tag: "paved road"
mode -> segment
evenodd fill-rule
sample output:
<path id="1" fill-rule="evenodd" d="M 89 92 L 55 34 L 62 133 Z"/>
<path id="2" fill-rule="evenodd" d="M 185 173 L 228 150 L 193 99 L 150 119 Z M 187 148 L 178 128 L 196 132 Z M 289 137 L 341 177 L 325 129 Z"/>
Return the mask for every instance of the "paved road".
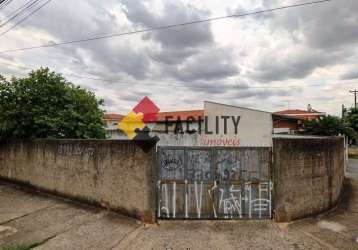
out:
<path id="1" fill-rule="evenodd" d="M 348 174 L 358 174 L 358 159 L 350 159 L 349 162 L 347 169 Z"/>
<path id="2" fill-rule="evenodd" d="M 82 205 L 39 194 L 27 192 L 14 185 L 0 183 L 0 248 L 11 243 L 22 243 L 37 244 L 36 250 L 49 250 L 114 249 L 118 250 L 127 249 L 188 249 L 192 250 L 201 249 L 331 249 L 358 249 L 358 160 L 350 161 L 349 172 L 343 201 L 336 211 L 314 218 L 303 220 L 289 224 L 277 224 L 271 221 L 161 221 L 159 225 L 145 225 L 135 220 L 96 208 Z"/>

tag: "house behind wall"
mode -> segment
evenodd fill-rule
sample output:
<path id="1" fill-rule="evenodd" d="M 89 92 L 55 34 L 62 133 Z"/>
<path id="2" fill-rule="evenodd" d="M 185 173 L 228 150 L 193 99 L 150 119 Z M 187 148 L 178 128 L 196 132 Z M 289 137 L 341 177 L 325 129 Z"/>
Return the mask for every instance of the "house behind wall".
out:
<path id="1" fill-rule="evenodd" d="M 151 135 L 160 137 L 159 145 L 172 145 L 178 146 L 183 145 L 190 146 L 200 146 L 200 139 L 205 133 L 205 115 L 208 119 L 209 131 L 215 130 L 215 116 L 219 117 L 226 115 L 230 116 L 245 115 L 240 125 L 240 138 L 246 134 L 259 138 L 263 134 L 262 128 L 266 129 L 266 137 L 268 136 L 267 131 L 269 128 L 272 134 L 296 134 L 303 131 L 303 120 L 300 118 L 278 114 L 272 114 L 268 112 L 241 107 L 234 106 L 210 102 L 204 102 L 204 109 L 200 110 L 177 111 L 167 112 L 160 112 L 158 115 L 158 121 L 146 124 L 151 130 Z M 107 135 L 111 139 L 127 139 L 126 135 L 118 128 L 118 124 L 124 116 L 113 114 L 106 114 L 105 118 Z M 179 119 L 182 123 L 184 133 L 179 133 L 175 131 L 176 127 L 176 123 Z M 195 133 L 188 133 L 186 121 L 189 117 L 194 120 L 190 122 L 190 130 L 195 130 Z M 223 120 L 220 118 L 220 131 L 216 138 L 224 135 L 223 126 Z M 251 145 L 245 139 L 242 145 Z M 266 121 L 265 127 L 262 125 L 260 130 L 259 124 Z M 231 122 L 229 125 L 231 130 L 228 134 L 232 132 Z M 267 119 L 271 120 L 271 124 L 267 123 Z M 273 117 L 269 118 L 270 114 Z M 254 128 L 255 133 L 252 132 Z M 214 137 L 209 135 L 210 138 Z M 251 135 L 257 133 L 257 135 Z"/>

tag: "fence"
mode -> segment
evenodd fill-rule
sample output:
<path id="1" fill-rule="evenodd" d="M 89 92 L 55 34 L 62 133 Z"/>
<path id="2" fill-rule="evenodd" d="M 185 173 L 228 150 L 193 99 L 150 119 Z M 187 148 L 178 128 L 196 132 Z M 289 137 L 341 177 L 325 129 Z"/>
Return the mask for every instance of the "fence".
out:
<path id="1" fill-rule="evenodd" d="M 245 148 L 195 147 L 159 147 L 157 155 L 158 175 L 157 190 L 157 218 L 186 219 L 208 219 L 271 218 L 271 179 L 270 148 Z"/>
<path id="2" fill-rule="evenodd" d="M 334 207 L 339 200 L 343 185 L 344 173 L 344 144 L 342 137 L 326 137 L 322 138 L 273 138 L 273 148 L 204 148 L 194 147 L 158 148 L 157 161 L 155 161 L 155 152 L 144 153 L 133 141 L 105 140 L 44 140 L 22 141 L 0 141 L 0 178 L 23 183 L 40 189 L 113 209 L 146 221 L 152 221 L 156 218 L 197 218 L 218 219 L 241 218 L 270 218 L 273 211 L 277 221 L 288 221 L 313 215 Z M 273 165 L 270 151 L 273 150 Z"/>

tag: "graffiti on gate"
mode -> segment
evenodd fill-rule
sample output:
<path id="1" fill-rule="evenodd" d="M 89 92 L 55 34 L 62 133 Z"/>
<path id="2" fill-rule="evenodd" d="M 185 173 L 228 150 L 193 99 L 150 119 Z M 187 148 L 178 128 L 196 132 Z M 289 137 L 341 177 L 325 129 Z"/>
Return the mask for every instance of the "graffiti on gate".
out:
<path id="1" fill-rule="evenodd" d="M 218 210 L 223 212 L 224 218 L 232 218 L 236 215 L 238 215 L 240 219 L 241 217 L 242 219 L 242 198 L 241 191 L 240 187 L 235 187 L 235 185 L 231 185 L 228 191 L 222 188 L 219 188 L 220 196 L 219 205 Z M 227 191 L 228 195 L 224 196 L 226 192 Z M 216 215 L 216 211 L 214 209 L 215 213 Z"/>
<path id="2" fill-rule="evenodd" d="M 269 177 L 269 168 L 270 164 L 266 163 L 270 158 L 269 149 L 262 149 L 242 148 L 233 150 L 229 149 L 214 149 L 198 148 L 166 147 L 168 148 L 158 150 L 158 155 L 159 179 L 157 185 L 157 214 L 159 218 L 198 218 L 196 219 L 209 218 L 227 219 L 236 218 L 271 218 L 271 198 L 272 184 Z"/>
<path id="3" fill-rule="evenodd" d="M 232 218 L 269 218 L 271 214 L 272 199 L 271 195 L 272 189 L 272 181 L 267 181 L 258 183 L 252 182 L 246 182 L 241 185 L 232 184 L 223 186 L 219 185 L 215 182 L 211 188 L 205 189 L 203 182 L 196 182 L 189 184 L 186 179 L 184 185 L 184 190 L 178 189 L 178 184 L 174 181 L 171 183 L 163 183 L 159 180 L 157 186 L 159 192 L 162 194 L 158 202 L 158 217 L 174 218 L 178 218 L 178 210 L 181 211 L 183 204 L 185 218 L 197 218 L 199 219 L 203 217 L 203 204 L 204 200 L 209 200 L 212 206 L 210 212 L 213 214 L 205 214 L 205 217 L 223 218 L 227 219 Z M 180 198 L 184 194 L 184 202 L 180 202 Z M 191 203 L 194 203 L 194 209 L 190 209 Z M 189 192 L 191 184 L 194 192 Z M 220 197 L 216 203 L 214 196 Z"/>
<path id="4" fill-rule="evenodd" d="M 202 151 L 196 150 L 198 151 L 191 151 L 187 152 L 187 158 L 186 179 L 191 182 L 196 181 L 206 181 L 211 180 L 212 176 L 210 157 L 210 152 L 206 151 Z"/>
<path id="5" fill-rule="evenodd" d="M 216 161 L 217 169 L 217 173 L 220 179 L 224 181 L 236 180 L 239 178 L 240 170 L 240 160 L 236 159 L 235 154 L 235 152 L 231 151 L 221 151 L 221 152 L 218 156 L 217 163 Z"/>
<path id="6" fill-rule="evenodd" d="M 163 168 L 170 171 L 171 170 L 177 170 L 175 169 L 180 168 L 182 167 L 182 163 L 181 160 L 174 157 L 170 157 L 168 158 L 167 158 L 161 161 L 161 164 L 162 168 Z"/>

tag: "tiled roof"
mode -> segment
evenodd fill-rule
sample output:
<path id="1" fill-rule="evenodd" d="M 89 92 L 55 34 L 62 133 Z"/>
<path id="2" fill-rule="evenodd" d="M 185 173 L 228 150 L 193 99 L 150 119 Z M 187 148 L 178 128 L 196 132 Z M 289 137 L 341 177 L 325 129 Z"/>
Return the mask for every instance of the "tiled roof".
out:
<path id="1" fill-rule="evenodd" d="M 187 111 L 180 111 L 162 112 L 158 113 L 157 118 L 158 118 L 157 121 L 160 122 L 166 121 L 166 117 L 168 117 L 168 121 L 169 120 L 176 120 L 180 117 L 181 120 L 185 120 L 189 117 L 192 117 L 197 120 L 198 120 L 200 116 L 202 120 L 204 117 L 204 110 L 189 110 Z M 172 117 L 169 118 L 169 115 L 170 116 Z"/>
<path id="2" fill-rule="evenodd" d="M 297 121 L 300 120 L 304 120 L 304 117 L 296 116 L 281 114 L 277 113 L 273 113 L 272 116 L 274 121 L 287 120 L 293 120 Z"/>
<path id="3" fill-rule="evenodd" d="M 162 122 L 166 121 L 166 117 L 168 117 L 168 120 L 176 120 L 180 117 L 181 120 L 185 120 L 189 117 L 192 117 L 197 120 L 198 120 L 200 116 L 202 120 L 204 117 L 204 110 L 189 110 L 187 111 L 177 111 L 163 112 L 159 112 L 157 115 L 157 122 Z M 109 120 L 120 121 L 124 116 L 119 114 L 113 113 L 107 113 L 103 116 L 105 120 Z"/>
<path id="4" fill-rule="evenodd" d="M 319 112 L 315 110 L 308 111 L 306 110 L 292 109 L 294 110 L 285 110 L 276 112 L 273 114 L 288 115 L 316 115 L 318 116 L 323 115 L 326 113 Z"/>
<path id="5" fill-rule="evenodd" d="M 125 116 L 119 114 L 113 113 L 107 113 L 105 114 L 104 115 L 104 119 L 107 120 L 113 120 L 118 121 L 123 120 L 121 119 Z"/>

